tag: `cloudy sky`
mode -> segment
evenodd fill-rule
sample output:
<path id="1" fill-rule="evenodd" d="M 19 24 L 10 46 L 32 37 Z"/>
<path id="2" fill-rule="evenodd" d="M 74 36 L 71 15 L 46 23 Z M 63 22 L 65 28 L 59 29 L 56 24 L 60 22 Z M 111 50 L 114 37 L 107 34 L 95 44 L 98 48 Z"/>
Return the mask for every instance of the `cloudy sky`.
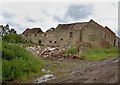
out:
<path id="1" fill-rule="evenodd" d="M 8 24 L 16 29 L 18 33 L 22 33 L 26 28 L 39 27 L 45 32 L 48 29 L 52 27 L 56 27 L 58 24 L 63 23 L 81 22 L 87 22 L 91 19 L 92 19 L 97 22 L 103 26 L 107 26 L 113 31 L 116 33 L 118 33 L 118 3 L 116 2 L 3 2 L 5 3 L 1 3 L 0 8 L 1 12 L 0 15 L 0 24 Z"/>

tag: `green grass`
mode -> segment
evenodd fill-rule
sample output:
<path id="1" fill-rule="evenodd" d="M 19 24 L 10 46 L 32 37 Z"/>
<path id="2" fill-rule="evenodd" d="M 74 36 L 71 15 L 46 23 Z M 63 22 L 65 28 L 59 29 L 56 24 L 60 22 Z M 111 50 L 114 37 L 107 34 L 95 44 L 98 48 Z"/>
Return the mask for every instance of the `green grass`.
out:
<path id="1" fill-rule="evenodd" d="M 64 54 L 65 57 L 69 57 L 69 55 L 79 54 L 78 53 L 78 52 L 77 48 L 73 47 L 69 47 L 71 48 L 67 48 Z"/>
<path id="2" fill-rule="evenodd" d="M 77 48 L 73 47 L 71 47 L 67 49 L 66 50 L 65 54 L 74 54 L 78 53 Z"/>
<path id="3" fill-rule="evenodd" d="M 116 47 L 110 47 L 106 48 L 99 48 L 93 49 L 89 49 L 86 51 L 80 54 L 80 58 L 88 60 L 97 60 L 104 59 L 112 57 L 118 57 L 118 48 Z"/>
<path id="4" fill-rule="evenodd" d="M 4 82 L 17 79 L 23 80 L 29 77 L 34 74 L 39 73 L 41 70 L 43 65 L 43 61 L 39 59 L 36 58 L 36 56 L 30 53 L 23 48 L 21 47 L 17 44 L 10 44 L 6 42 L 3 42 L 2 49 L 2 68 L 3 66 L 2 71 L 2 78 L 3 82 Z"/>

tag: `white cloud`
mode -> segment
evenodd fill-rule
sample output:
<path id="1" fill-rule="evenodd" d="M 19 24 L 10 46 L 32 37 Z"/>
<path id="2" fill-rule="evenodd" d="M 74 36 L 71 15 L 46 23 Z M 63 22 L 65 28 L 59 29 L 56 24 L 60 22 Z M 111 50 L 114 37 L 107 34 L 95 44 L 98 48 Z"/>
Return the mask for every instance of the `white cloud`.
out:
<path id="1" fill-rule="evenodd" d="M 112 30 L 117 33 L 118 29 L 118 3 L 114 3 L 112 2 L 110 3 L 94 3 L 94 7 L 95 5 L 94 9 L 94 13 L 92 17 L 94 18 L 92 19 L 94 19 L 100 23 L 101 25 L 110 27 L 111 29 Z"/>
<path id="2" fill-rule="evenodd" d="M 5 3 L 1 4 L 4 6 L 0 6 L 0 9 L 4 9 L 3 10 L 2 12 L 6 12 L 9 16 L 13 16 L 8 18 L 3 15 L 5 17 L 2 17 L 0 14 L 0 19 L 2 18 L 4 18 L 2 22 L 0 22 L 2 24 L 7 24 L 7 23 L 11 25 L 11 26 L 16 28 L 19 33 L 22 33 L 26 28 L 31 27 L 29 28 L 36 27 L 41 27 L 43 31 L 45 31 L 51 27 L 55 27 L 60 23 L 62 23 L 62 22 L 55 20 L 55 17 L 61 19 L 65 21 L 64 19 L 65 13 L 66 13 L 68 8 L 72 5 L 92 5 L 93 9 L 91 10 L 92 12 L 92 14 L 85 18 L 80 20 L 78 18 L 77 22 L 88 21 L 92 18 L 94 20 L 104 26 L 106 26 L 110 27 L 113 31 L 117 33 L 118 25 L 117 27 L 118 17 L 118 12 L 117 7 L 118 9 L 117 2 L 113 3 L 114 2 L 103 2 L 91 3 L 83 2 L 85 3 L 71 2 L 64 2 L 66 3 L 60 2 L 7 2 L 9 3 Z M 77 20 L 70 19 L 70 22 L 74 22 Z M 67 23 L 68 22 L 63 22 L 63 23 Z"/>

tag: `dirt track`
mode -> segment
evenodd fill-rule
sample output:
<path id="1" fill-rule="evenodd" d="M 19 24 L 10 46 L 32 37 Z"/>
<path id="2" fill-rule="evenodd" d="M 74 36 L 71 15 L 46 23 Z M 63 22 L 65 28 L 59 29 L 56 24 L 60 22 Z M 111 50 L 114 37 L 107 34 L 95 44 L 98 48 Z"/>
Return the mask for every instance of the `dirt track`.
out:
<path id="1" fill-rule="evenodd" d="M 56 61 L 52 61 L 52 64 L 56 64 L 57 65 L 53 67 L 51 66 L 51 62 L 48 62 L 49 66 L 47 67 L 51 70 L 51 72 L 57 77 L 53 80 L 50 80 L 46 82 L 49 83 L 114 83 L 118 82 L 118 63 L 114 57 L 114 59 L 112 58 L 113 59 L 109 59 L 98 61 L 92 61 L 76 60 L 72 60 Z M 52 70 L 55 68 L 57 70 Z M 51 67 L 53 68 L 49 68 L 49 67 Z"/>

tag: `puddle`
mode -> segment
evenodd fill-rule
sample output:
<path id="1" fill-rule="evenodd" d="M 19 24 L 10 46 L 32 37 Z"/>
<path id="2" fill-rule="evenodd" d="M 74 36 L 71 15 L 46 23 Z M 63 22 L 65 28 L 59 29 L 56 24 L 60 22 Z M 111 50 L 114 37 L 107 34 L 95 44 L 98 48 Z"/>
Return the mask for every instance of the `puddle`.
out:
<path id="1" fill-rule="evenodd" d="M 36 80 L 35 79 L 35 83 L 42 83 L 49 80 L 55 79 L 54 75 L 52 74 L 46 74 L 42 76 Z"/>

